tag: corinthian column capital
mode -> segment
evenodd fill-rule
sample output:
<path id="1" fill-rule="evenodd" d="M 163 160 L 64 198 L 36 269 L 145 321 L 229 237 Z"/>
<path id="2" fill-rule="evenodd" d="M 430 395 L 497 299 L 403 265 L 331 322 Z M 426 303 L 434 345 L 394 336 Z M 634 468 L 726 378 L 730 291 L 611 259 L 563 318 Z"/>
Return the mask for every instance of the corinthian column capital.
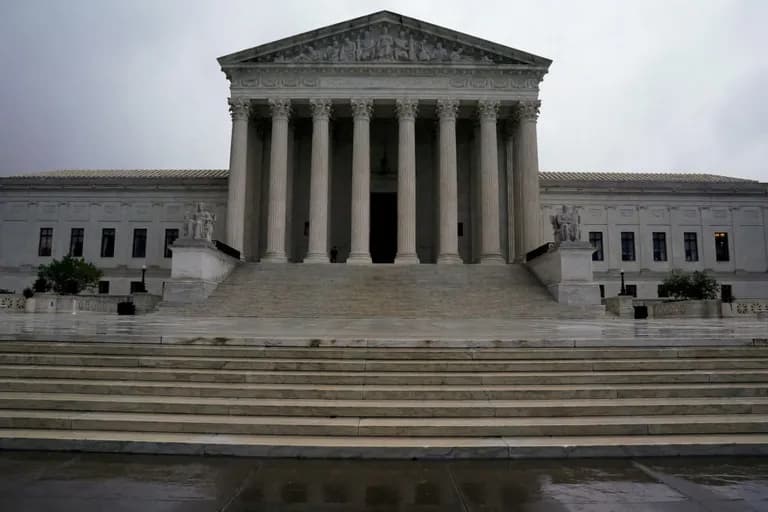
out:
<path id="1" fill-rule="evenodd" d="M 443 99 L 437 101 L 437 109 L 438 117 L 442 120 L 455 120 L 458 110 L 459 103 L 458 100 L 452 99 Z"/>
<path id="2" fill-rule="evenodd" d="M 403 119 L 412 120 L 416 117 L 418 110 L 418 99 L 403 98 L 405 99 L 397 99 L 395 104 L 396 112 L 398 119 Z"/>
<path id="3" fill-rule="evenodd" d="M 280 118 L 287 119 L 290 117 L 291 111 L 291 100 L 287 98 L 270 98 L 268 101 L 271 112 L 272 117 L 280 119 Z"/>
<path id="4" fill-rule="evenodd" d="M 479 100 L 477 107 L 477 113 L 480 120 L 484 120 L 495 121 L 497 117 L 500 104 L 499 100 Z"/>
<path id="5" fill-rule="evenodd" d="M 372 114 L 373 108 L 373 100 L 369 98 L 352 98 L 350 101 L 353 113 L 353 117 L 356 119 L 360 119 L 369 120 Z"/>
<path id="6" fill-rule="evenodd" d="M 540 100 L 527 100 L 525 101 L 520 101 L 515 112 L 516 119 L 520 121 L 526 120 L 527 121 L 536 121 L 538 117 L 541 104 Z"/>
<path id="7" fill-rule="evenodd" d="M 233 98 L 228 98 L 229 109 L 231 116 L 233 120 L 246 120 L 249 118 L 250 110 L 250 101 L 248 98 L 237 97 Z"/>
<path id="8" fill-rule="evenodd" d="M 326 120 L 330 118 L 332 106 L 332 103 L 330 99 L 310 99 L 310 105 L 312 112 L 313 119 L 324 119 Z"/>

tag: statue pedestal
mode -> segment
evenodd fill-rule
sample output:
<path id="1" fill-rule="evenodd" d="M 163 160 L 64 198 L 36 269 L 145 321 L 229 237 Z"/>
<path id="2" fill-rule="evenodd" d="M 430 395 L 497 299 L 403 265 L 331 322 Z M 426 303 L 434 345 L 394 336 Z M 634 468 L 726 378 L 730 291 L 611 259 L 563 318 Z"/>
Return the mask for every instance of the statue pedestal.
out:
<path id="1" fill-rule="evenodd" d="M 218 250 L 212 242 L 202 239 L 187 239 L 177 239 L 172 247 L 171 278 L 165 285 L 163 296 L 163 301 L 169 303 L 196 303 L 203 302 L 215 289 L 220 282 L 224 280 L 240 261 Z"/>
<path id="2" fill-rule="evenodd" d="M 526 263 L 529 268 L 546 287 L 552 296 L 560 303 L 568 305 L 601 305 L 599 286 L 593 281 L 592 254 L 595 250 L 589 242 L 576 241 L 574 242 L 563 242 L 552 250 L 536 257 Z"/>

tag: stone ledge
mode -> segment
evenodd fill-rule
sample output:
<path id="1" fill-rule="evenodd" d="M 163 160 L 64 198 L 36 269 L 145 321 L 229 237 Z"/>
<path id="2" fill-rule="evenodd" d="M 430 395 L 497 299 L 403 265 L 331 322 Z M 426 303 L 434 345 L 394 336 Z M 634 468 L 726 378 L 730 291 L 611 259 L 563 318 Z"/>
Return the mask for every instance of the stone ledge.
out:
<path id="1" fill-rule="evenodd" d="M 606 458 L 651 456 L 746 455 L 768 455 L 768 435 L 758 434 L 730 435 L 624 436 L 445 438 L 398 438 L 376 437 L 343 438 L 325 437 L 224 435 L 94 431 L 19 430 L 3 429 L 0 433 L 0 450 L 37 450 L 188 455 L 220 455 L 270 458 L 405 459 L 532 459 L 602 457 Z"/>

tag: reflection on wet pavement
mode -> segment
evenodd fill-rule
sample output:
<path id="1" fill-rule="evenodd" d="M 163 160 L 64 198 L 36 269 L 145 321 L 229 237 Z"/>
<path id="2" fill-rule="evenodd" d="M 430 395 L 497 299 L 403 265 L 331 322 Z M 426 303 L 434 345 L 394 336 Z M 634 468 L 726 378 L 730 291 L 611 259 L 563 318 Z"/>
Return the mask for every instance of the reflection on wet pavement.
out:
<path id="1" fill-rule="evenodd" d="M 433 462 L 415 461 L 271 460 L 236 458 L 49 453 L 37 452 L 0 452 L 0 511 L 142 511 L 208 511 L 231 512 L 258 511 L 555 511 L 768 511 L 768 460 L 758 458 L 700 458 L 613 460 L 486 461 Z"/>

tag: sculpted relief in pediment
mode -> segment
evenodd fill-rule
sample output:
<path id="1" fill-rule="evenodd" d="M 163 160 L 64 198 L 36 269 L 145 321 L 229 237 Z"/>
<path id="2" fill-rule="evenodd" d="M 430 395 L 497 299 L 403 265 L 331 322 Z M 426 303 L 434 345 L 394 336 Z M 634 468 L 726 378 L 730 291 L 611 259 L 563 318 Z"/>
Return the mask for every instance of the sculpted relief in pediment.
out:
<path id="1" fill-rule="evenodd" d="M 399 27 L 386 23 L 382 23 L 358 31 L 354 31 L 321 39 L 262 56 L 256 59 L 260 62 L 291 63 L 345 63 L 368 62 L 391 63 L 441 63 L 490 64 L 504 62 L 504 58 L 497 55 L 490 54 L 479 49 L 460 44 L 422 32 Z"/>

